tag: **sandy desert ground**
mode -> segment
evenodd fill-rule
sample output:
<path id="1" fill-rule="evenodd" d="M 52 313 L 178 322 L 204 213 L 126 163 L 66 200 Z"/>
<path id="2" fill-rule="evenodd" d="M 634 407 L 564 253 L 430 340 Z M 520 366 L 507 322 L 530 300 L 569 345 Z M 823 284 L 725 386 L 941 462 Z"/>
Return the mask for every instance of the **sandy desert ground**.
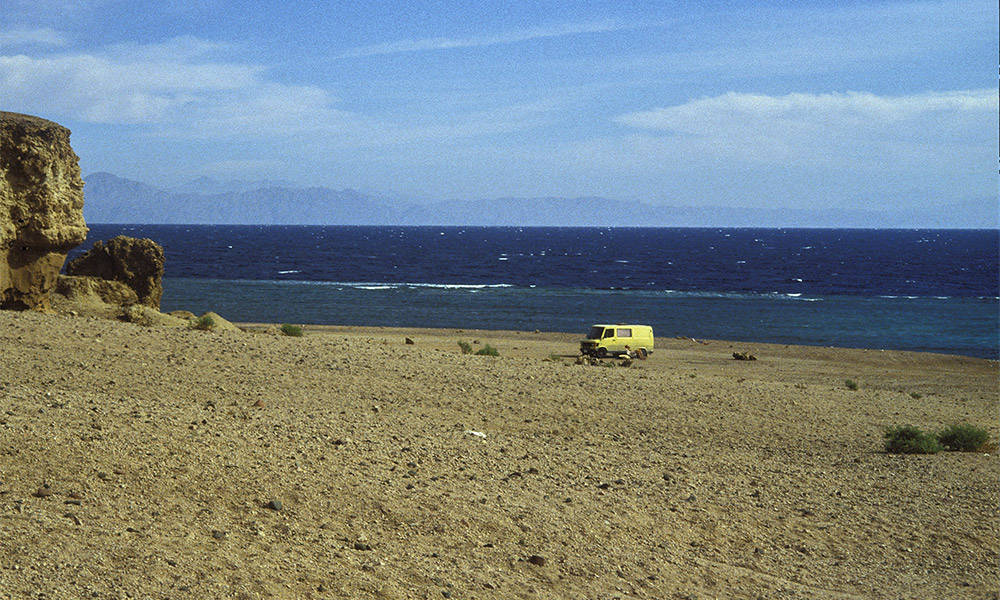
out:
<path id="1" fill-rule="evenodd" d="M 573 364 L 578 336 L 570 334 L 308 326 L 302 339 L 277 335 L 273 326 L 256 326 L 243 333 L 148 327 L 85 316 L 0 311 L 0 598 L 634 598 L 993 598 L 998 598 L 1000 459 L 994 454 L 948 452 L 923 456 L 887 455 L 881 450 L 884 426 L 910 424 L 933 430 L 965 421 L 999 433 L 997 362 L 927 354 L 658 339 L 655 355 L 628 368 Z M 462 355 L 457 340 L 498 347 L 501 357 Z M 758 361 L 733 361 L 736 350 L 754 352 Z"/>

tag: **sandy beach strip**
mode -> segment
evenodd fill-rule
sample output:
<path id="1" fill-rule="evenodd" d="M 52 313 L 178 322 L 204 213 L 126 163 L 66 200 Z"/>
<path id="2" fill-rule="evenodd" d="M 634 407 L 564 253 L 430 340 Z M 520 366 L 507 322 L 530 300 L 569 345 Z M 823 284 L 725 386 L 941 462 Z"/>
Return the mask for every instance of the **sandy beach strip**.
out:
<path id="1" fill-rule="evenodd" d="M 653 357 L 628 367 L 575 365 L 579 334 L 307 326 L 304 338 L 280 336 L 273 325 L 248 325 L 243 333 L 148 327 L 79 315 L 0 312 L 0 597 L 197 598 L 996 598 L 998 593 L 1000 462 L 995 452 L 900 456 L 882 452 L 883 427 L 910 424 L 932 431 L 964 421 L 987 429 L 996 441 L 1000 405 L 996 361 L 934 354 L 658 338 Z M 500 357 L 462 355 L 457 341 L 497 347 Z M 734 352 L 751 351 L 758 361 L 734 361 Z"/>

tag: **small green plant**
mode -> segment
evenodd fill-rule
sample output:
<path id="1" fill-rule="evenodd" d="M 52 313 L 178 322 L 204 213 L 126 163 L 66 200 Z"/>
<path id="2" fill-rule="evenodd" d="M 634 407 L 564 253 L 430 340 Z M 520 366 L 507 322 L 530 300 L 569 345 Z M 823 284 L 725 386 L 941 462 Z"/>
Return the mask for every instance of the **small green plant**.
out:
<path id="1" fill-rule="evenodd" d="M 499 351 L 495 348 L 488 344 L 487 344 L 482 348 L 474 353 L 476 354 L 474 355 L 494 356 L 494 357 L 499 356 Z"/>
<path id="2" fill-rule="evenodd" d="M 900 454 L 933 454 L 940 452 L 943 448 L 937 437 L 933 434 L 924 432 L 917 427 L 906 425 L 886 429 L 884 436 L 885 440 L 884 450 L 889 453 Z"/>
<path id="3" fill-rule="evenodd" d="M 213 317 L 206 315 L 204 315 L 195 320 L 192 326 L 194 329 L 207 331 L 215 327 L 215 323 Z"/>
<path id="4" fill-rule="evenodd" d="M 908 395 L 913 399 L 916 400 L 922 398 L 922 394 L 921 394 L 917 392 L 912 392 Z"/>
<path id="5" fill-rule="evenodd" d="M 953 424 L 942 431 L 938 434 L 938 438 L 941 444 L 947 449 L 968 452 L 974 452 L 979 451 L 986 445 L 989 440 L 989 433 L 985 430 L 969 424 Z"/>
<path id="6" fill-rule="evenodd" d="M 844 383 L 846 388 L 853 391 L 856 391 L 859 387 L 858 383 L 852 379 L 846 379 Z"/>
<path id="7" fill-rule="evenodd" d="M 287 336 L 296 337 L 303 337 L 303 331 L 302 327 L 295 325 L 285 323 L 287 324 L 282 324 L 280 329 L 283 334 Z"/>
<path id="8" fill-rule="evenodd" d="M 458 345 L 460 348 L 462 354 L 470 354 L 473 352 L 472 347 L 468 342 L 462 341 L 458 341 Z"/>

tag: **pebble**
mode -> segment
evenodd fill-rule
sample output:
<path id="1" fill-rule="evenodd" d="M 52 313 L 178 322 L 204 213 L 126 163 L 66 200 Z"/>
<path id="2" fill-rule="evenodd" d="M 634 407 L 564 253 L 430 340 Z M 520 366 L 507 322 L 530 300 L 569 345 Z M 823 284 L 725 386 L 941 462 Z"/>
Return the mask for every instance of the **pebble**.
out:
<path id="1" fill-rule="evenodd" d="M 44 498 L 49 496 L 53 493 L 51 489 L 48 485 L 43 485 L 45 486 L 40 487 L 34 492 L 33 496 L 40 498 Z"/>
<path id="2" fill-rule="evenodd" d="M 368 551 L 372 550 L 371 545 L 365 542 L 361 541 L 356 541 L 353 545 L 353 549 L 360 551 Z"/>
<path id="3" fill-rule="evenodd" d="M 281 511 L 283 509 L 283 505 L 281 501 L 276 499 L 270 499 L 265 505 L 266 508 L 277 511 Z"/>
<path id="4" fill-rule="evenodd" d="M 544 566 L 546 563 L 546 559 L 539 555 L 532 555 L 526 560 L 531 564 L 537 566 Z"/>
<path id="5" fill-rule="evenodd" d="M 212 530 L 211 532 L 211 536 L 215 539 L 220 540 L 225 539 L 227 535 L 225 531 L 217 530 Z"/>

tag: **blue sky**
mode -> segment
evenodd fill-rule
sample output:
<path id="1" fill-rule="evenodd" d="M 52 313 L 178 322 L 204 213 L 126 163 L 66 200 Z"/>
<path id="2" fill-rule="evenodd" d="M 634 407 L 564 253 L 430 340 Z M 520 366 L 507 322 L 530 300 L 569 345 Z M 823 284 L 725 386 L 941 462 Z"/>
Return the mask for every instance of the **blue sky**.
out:
<path id="1" fill-rule="evenodd" d="M 204 175 L 225 179 L 285 179 L 301 184 L 389 192 L 417 200 L 499 197 L 596 196 L 658 204 L 841 208 L 915 208 L 932 204 L 997 203 L 997 112 L 998 17 L 996 2 L 689 2 L 487 3 L 459 2 L 357 3 L 179 1 L 5 0 L 0 7 L 0 109 L 39 115 L 70 127 L 84 173 L 105 171 L 158 185 L 179 183 Z"/>

